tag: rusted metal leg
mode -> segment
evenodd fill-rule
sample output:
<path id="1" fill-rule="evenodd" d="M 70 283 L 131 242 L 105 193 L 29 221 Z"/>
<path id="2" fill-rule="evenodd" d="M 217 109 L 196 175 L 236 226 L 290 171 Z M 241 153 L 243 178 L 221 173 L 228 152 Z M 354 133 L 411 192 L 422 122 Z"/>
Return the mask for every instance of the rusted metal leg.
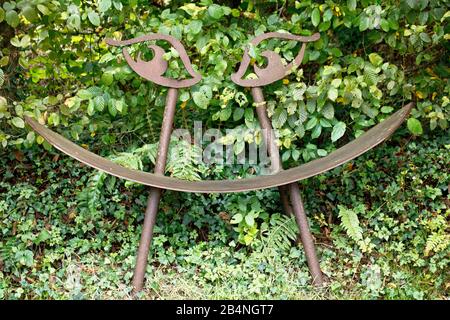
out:
<path id="1" fill-rule="evenodd" d="M 148 256 L 153 234 L 153 228 L 155 223 L 161 195 L 162 189 L 155 188 L 151 188 L 147 204 L 144 220 L 140 243 L 137 255 L 136 264 L 132 283 L 133 285 L 133 293 L 136 293 L 142 290 L 143 286 L 146 268 L 148 260 Z M 177 98 L 178 94 L 177 89 L 169 88 L 166 99 L 166 106 L 164 112 L 157 155 L 156 158 L 154 172 L 155 174 L 164 175 L 168 149 L 170 141 Z"/>
<path id="2" fill-rule="evenodd" d="M 304 249 L 309 269 L 313 279 L 313 284 L 319 286 L 323 285 L 323 278 L 318 259 L 315 248 L 314 242 L 309 227 L 303 204 L 300 193 L 299 187 L 297 183 L 293 183 L 288 185 L 290 196 L 294 214 L 298 225 L 299 226 L 300 236 Z"/>
<path id="3" fill-rule="evenodd" d="M 290 216 L 292 216 L 293 212 L 292 208 L 289 203 L 289 191 L 287 186 L 281 186 L 279 187 L 278 187 L 280 195 L 280 197 L 285 213 L 289 215 Z"/>
<path id="4" fill-rule="evenodd" d="M 319 286 L 323 284 L 323 279 L 312 236 L 308 224 L 300 194 L 300 191 L 297 182 L 279 187 L 280 194 L 283 205 L 287 213 L 292 212 L 294 213 L 300 232 L 300 236 L 305 252 L 309 269 L 313 279 L 313 284 Z M 260 125 L 263 130 L 263 139 L 267 147 L 272 164 L 272 168 L 274 172 L 282 170 L 282 165 L 278 147 L 276 144 L 276 138 L 266 111 L 263 94 L 261 88 L 257 87 L 251 88 L 254 102 L 258 104 L 256 110 Z M 286 190 L 290 197 L 292 209 L 287 199 Z"/>
<path id="5" fill-rule="evenodd" d="M 263 130 L 263 140 L 267 148 L 269 156 L 271 160 L 271 167 L 270 169 L 273 174 L 281 170 L 282 170 L 282 166 L 281 159 L 279 153 L 279 149 L 275 142 L 276 138 L 272 129 L 272 126 L 267 114 L 265 106 L 260 106 L 256 108 L 256 111 L 260 125 Z M 292 215 L 292 209 L 289 203 L 288 194 L 288 190 L 285 185 L 278 187 L 282 204 L 284 209 L 287 214 Z M 260 103 L 264 101 L 262 90 L 259 88 L 252 88 L 252 93 L 255 103 Z"/>

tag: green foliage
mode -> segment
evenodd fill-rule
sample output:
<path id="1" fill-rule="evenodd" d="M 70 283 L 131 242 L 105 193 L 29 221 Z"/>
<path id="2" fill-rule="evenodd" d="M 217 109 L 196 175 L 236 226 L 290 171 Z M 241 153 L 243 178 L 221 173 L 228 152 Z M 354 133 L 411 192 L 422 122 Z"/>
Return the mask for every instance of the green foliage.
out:
<path id="1" fill-rule="evenodd" d="M 414 134 L 416 135 L 420 135 L 424 132 L 423 131 L 421 124 L 418 120 L 414 118 L 410 118 L 409 120 L 408 118 L 407 125 L 408 129 Z"/>
<path id="2" fill-rule="evenodd" d="M 276 189 L 241 194 L 204 195 L 170 192 L 164 193 L 156 225 L 149 266 L 153 276 L 147 279 L 145 297 L 150 298 L 297 298 L 370 298 L 403 299 L 445 298 L 449 264 L 448 209 L 449 158 L 450 140 L 445 134 L 431 135 L 424 133 L 423 140 L 396 139 L 346 165 L 302 183 L 302 193 L 321 260 L 321 267 L 330 280 L 323 292 L 309 286 L 310 278 L 301 244 L 296 244 L 297 229 L 294 218 L 279 214 L 282 210 Z M 0 294 L 4 298 L 128 298 L 136 248 L 139 238 L 147 194 L 144 187 L 116 180 L 111 188 L 114 178 L 102 176 L 66 157 L 59 157 L 56 152 L 43 153 L 36 147 L 26 153 L 3 153 L 1 157 L 0 208 Z M 202 174 L 205 179 L 217 179 L 231 174 L 225 166 Z M 91 196 L 91 212 L 82 195 Z M 241 213 L 242 221 L 234 225 L 233 216 Z M 244 245 L 247 233 L 253 237 L 249 245 Z M 143 163 L 144 169 L 152 164 L 149 156 Z M 151 155 L 156 146 L 141 151 Z M 255 226 L 257 231 L 252 235 L 248 224 Z M 348 230 L 359 230 L 352 239 Z M 124 161 L 134 156 L 117 155 Z"/>
<path id="3" fill-rule="evenodd" d="M 364 207 L 365 206 L 361 205 L 353 210 L 344 207 L 339 205 L 339 211 L 338 216 L 340 217 L 342 226 L 345 230 L 350 238 L 356 241 L 362 240 L 362 229 L 360 226 L 358 217 L 356 212 L 363 213 L 364 211 Z"/>
<path id="4" fill-rule="evenodd" d="M 228 5 L 204 1 L 181 5 L 174 1 L 157 6 L 147 1 L 101 1 L 96 2 L 72 1 L 59 2 L 23 1 L 2 3 L 2 47 L 0 59 L 0 95 L 8 104 L 0 109 L 0 140 L 3 146 L 28 146 L 42 139 L 26 139 L 28 130 L 19 119 L 27 114 L 50 126 L 58 127 L 69 132 L 74 139 L 82 139 L 81 133 L 102 135 L 101 145 L 116 143 L 112 135 L 147 135 L 143 110 L 152 105 L 159 109 L 164 103 L 165 91 L 152 92 L 156 87 L 133 73 L 122 59 L 120 51 L 104 44 L 105 37 L 130 38 L 149 32 L 167 33 L 183 41 L 194 64 L 205 78 L 183 99 L 183 109 L 212 126 L 228 120 L 232 113 L 235 123 L 229 127 L 245 123 L 250 129 L 256 125 L 256 119 L 243 118 L 241 109 L 250 99 L 247 92 L 232 83 L 228 77 L 242 56 L 242 51 L 249 38 L 262 32 L 283 30 L 297 34 L 321 33 L 321 39 L 308 46 L 302 66 L 285 79 L 271 86 L 266 92 L 274 122 L 280 130 L 281 145 L 290 152 L 285 155 L 308 154 L 306 145 L 329 141 L 325 150 L 332 149 L 342 133 L 344 123 L 349 140 L 382 120 L 406 101 L 417 100 L 412 117 L 420 122 L 410 126 L 412 134 L 420 134 L 419 125 L 426 130 L 438 128 L 448 129 L 448 68 L 446 59 L 449 15 L 444 1 L 399 2 L 363 2 L 349 1 L 305 2 L 289 1 L 275 12 L 276 1 L 265 5 L 246 1 Z M 298 45 L 288 41 L 272 41 L 250 52 L 258 62 L 263 62 L 260 54 L 265 48 L 280 51 L 286 62 L 294 57 Z M 173 52 L 167 52 L 170 76 L 176 77 L 183 74 L 182 66 Z M 231 89 L 240 100 L 230 99 L 218 104 L 224 92 Z"/>
<path id="5" fill-rule="evenodd" d="M 286 252 L 289 252 L 292 247 L 292 242 L 297 241 L 298 231 L 298 227 L 294 217 L 289 217 L 285 215 L 275 214 L 270 215 L 270 221 L 268 225 L 262 227 L 264 232 L 262 236 L 263 244 L 263 254 L 267 257 L 280 254 L 286 254 Z"/>
<path id="6" fill-rule="evenodd" d="M 449 159 L 448 120 L 450 113 L 448 66 L 449 11 L 446 1 L 335 1 L 199 1 L 195 2 L 124 0 L 72 1 L 4 1 L 0 8 L 0 268 L 0 299 L 129 298 L 129 286 L 147 198 L 147 188 L 93 171 L 59 154 L 24 124 L 23 115 L 31 116 L 86 148 L 129 168 L 152 171 L 156 150 L 166 91 L 130 71 L 119 49 L 105 45 L 104 38 L 127 39 L 154 32 L 173 35 L 184 44 L 195 69 L 204 77 L 194 88 L 180 90 L 174 127 L 192 129 L 194 121 L 202 121 L 206 128 L 239 129 L 221 140 L 225 144 L 234 143 L 234 154 L 242 152 L 248 143 L 261 141 L 250 92 L 229 80 L 249 40 L 262 32 L 285 31 L 306 36 L 320 31 L 321 40 L 308 44 L 303 63 L 283 79 L 263 89 L 269 113 L 277 132 L 285 167 L 324 156 L 381 121 L 411 100 L 416 104 L 406 125 L 388 142 L 352 162 L 301 183 L 304 201 L 321 259 L 321 266 L 329 280 L 324 291 L 312 289 L 303 251 L 296 242 L 297 228 L 294 219 L 283 215 L 277 190 L 264 190 L 240 194 L 206 195 L 165 192 L 160 206 L 149 266 L 154 276 L 147 279 L 145 298 L 374 298 L 397 299 L 448 298 L 448 275 Z M 206 167 L 198 160 L 199 150 L 182 141 L 171 141 L 166 174 L 187 180 L 244 178 L 259 172 L 256 165 Z M 272 40 L 248 51 L 256 64 L 264 65 L 263 50 L 275 50 L 288 63 L 298 53 L 298 42 Z M 165 46 L 170 78 L 186 76 L 178 55 Z M 134 51 L 146 49 L 135 45 L 130 51 Z"/>

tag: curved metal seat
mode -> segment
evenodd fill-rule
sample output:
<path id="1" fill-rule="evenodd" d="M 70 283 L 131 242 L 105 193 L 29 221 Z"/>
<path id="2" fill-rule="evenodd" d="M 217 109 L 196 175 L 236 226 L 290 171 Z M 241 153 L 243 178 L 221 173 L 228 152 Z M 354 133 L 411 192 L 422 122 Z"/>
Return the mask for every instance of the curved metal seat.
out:
<path id="1" fill-rule="evenodd" d="M 360 155 L 374 147 L 389 137 L 403 122 L 411 110 L 413 103 L 409 103 L 392 115 L 354 140 L 326 156 L 296 167 L 278 172 L 274 174 L 233 180 L 199 181 L 194 182 L 158 175 L 146 172 L 129 169 L 97 155 L 79 146 L 53 131 L 40 124 L 29 117 L 25 117 L 26 122 L 39 134 L 53 146 L 73 158 L 89 166 L 105 172 L 114 176 L 157 188 L 186 192 L 207 193 L 241 192 L 281 186 L 308 178 L 332 169 Z"/>

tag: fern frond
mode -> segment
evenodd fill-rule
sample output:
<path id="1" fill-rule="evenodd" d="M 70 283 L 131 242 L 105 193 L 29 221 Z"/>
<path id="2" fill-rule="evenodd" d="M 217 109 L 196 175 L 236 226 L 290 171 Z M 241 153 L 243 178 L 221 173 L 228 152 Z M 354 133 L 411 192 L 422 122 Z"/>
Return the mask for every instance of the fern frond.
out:
<path id="1" fill-rule="evenodd" d="M 424 252 L 425 256 L 429 255 L 431 251 L 437 253 L 444 250 L 445 249 L 450 245 L 450 235 L 446 234 L 438 233 L 434 233 L 428 236 Z"/>
<path id="2" fill-rule="evenodd" d="M 4 83 L 5 78 L 4 73 L 4 72 L 0 67 L 0 87 L 2 87 Z"/>
<path id="3" fill-rule="evenodd" d="M 270 221 L 270 226 L 267 235 L 263 239 L 265 245 L 263 251 L 267 257 L 271 255 L 271 253 L 276 252 L 285 252 L 290 250 L 292 242 L 296 241 L 298 232 L 298 228 L 294 217 L 278 214 L 272 214 Z"/>
<path id="4" fill-rule="evenodd" d="M 81 211 L 81 214 L 85 212 L 93 216 L 98 212 L 98 208 L 100 205 L 101 190 L 104 184 L 104 181 L 106 177 L 105 173 L 100 171 L 96 171 L 90 178 L 88 182 L 87 187 L 82 190 L 77 196 L 78 200 L 78 207 Z"/>
<path id="5" fill-rule="evenodd" d="M 378 75 L 375 68 L 371 66 L 365 66 L 364 71 L 363 78 L 365 83 L 370 84 L 368 85 L 376 84 L 378 79 Z"/>
<path id="6" fill-rule="evenodd" d="M 166 171 L 170 173 L 171 176 L 184 180 L 197 181 L 201 180 L 200 174 L 205 170 L 204 166 L 202 162 L 201 154 L 201 150 L 198 146 L 190 144 L 184 140 L 179 141 L 174 141 L 171 143 L 171 147 L 169 151 L 168 160 L 166 166 Z"/>
<path id="7" fill-rule="evenodd" d="M 345 230 L 347 234 L 352 240 L 357 241 L 362 240 L 362 228 L 360 227 L 359 220 L 357 215 L 356 210 L 349 209 L 339 205 L 338 208 L 339 208 L 339 212 L 338 214 L 341 219 L 341 225 Z"/>

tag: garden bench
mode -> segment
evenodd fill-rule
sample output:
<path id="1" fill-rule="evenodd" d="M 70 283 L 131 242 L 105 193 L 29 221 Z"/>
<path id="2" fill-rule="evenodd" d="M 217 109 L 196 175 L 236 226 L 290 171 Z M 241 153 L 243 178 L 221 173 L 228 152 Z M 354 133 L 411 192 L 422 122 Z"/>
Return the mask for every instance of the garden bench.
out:
<path id="1" fill-rule="evenodd" d="M 167 69 L 167 63 L 162 56 L 164 50 L 155 44 L 148 47 L 155 53 L 151 61 L 143 61 L 138 54 L 135 61 L 124 47 L 123 54 L 130 67 L 142 77 L 162 86 L 168 87 L 166 101 L 154 171 L 150 173 L 129 169 L 97 155 L 77 145 L 29 117 L 25 117 L 26 122 L 39 134 L 58 150 L 89 166 L 114 176 L 149 186 L 150 190 L 133 280 L 133 290 L 138 293 L 143 287 L 144 279 L 150 245 L 162 190 L 171 190 L 184 192 L 211 193 L 241 192 L 275 187 L 279 188 L 284 211 L 295 216 L 300 232 L 300 236 L 314 284 L 320 285 L 324 282 L 301 198 L 299 187 L 297 182 L 330 170 L 358 156 L 374 147 L 389 137 L 402 123 L 408 115 L 413 105 L 409 103 L 389 117 L 354 140 L 326 156 L 287 170 L 283 170 L 276 139 L 267 112 L 261 87 L 283 78 L 296 66 L 301 65 L 307 43 L 318 40 L 319 34 L 306 37 L 283 33 L 270 32 L 262 34 L 254 38 L 250 43 L 255 46 L 265 39 L 276 38 L 302 42 L 302 47 L 292 62 L 284 66 L 279 55 L 272 51 L 264 51 L 261 55 L 267 59 L 267 65 L 263 68 L 253 65 L 257 79 L 245 79 L 245 73 L 250 65 L 249 49 L 245 49 L 242 61 L 237 72 L 231 76 L 232 81 L 241 86 L 250 88 L 256 107 L 256 111 L 261 129 L 266 129 L 263 138 L 271 160 L 272 170 L 271 174 L 242 179 L 213 181 L 186 181 L 164 176 L 166 162 L 179 88 L 188 88 L 201 81 L 201 76 L 193 70 L 185 49 L 179 41 L 171 36 L 159 34 L 151 34 L 125 41 L 107 40 L 108 45 L 124 46 L 151 40 L 166 40 L 178 52 L 191 78 L 182 80 L 172 79 L 162 76 Z"/>

